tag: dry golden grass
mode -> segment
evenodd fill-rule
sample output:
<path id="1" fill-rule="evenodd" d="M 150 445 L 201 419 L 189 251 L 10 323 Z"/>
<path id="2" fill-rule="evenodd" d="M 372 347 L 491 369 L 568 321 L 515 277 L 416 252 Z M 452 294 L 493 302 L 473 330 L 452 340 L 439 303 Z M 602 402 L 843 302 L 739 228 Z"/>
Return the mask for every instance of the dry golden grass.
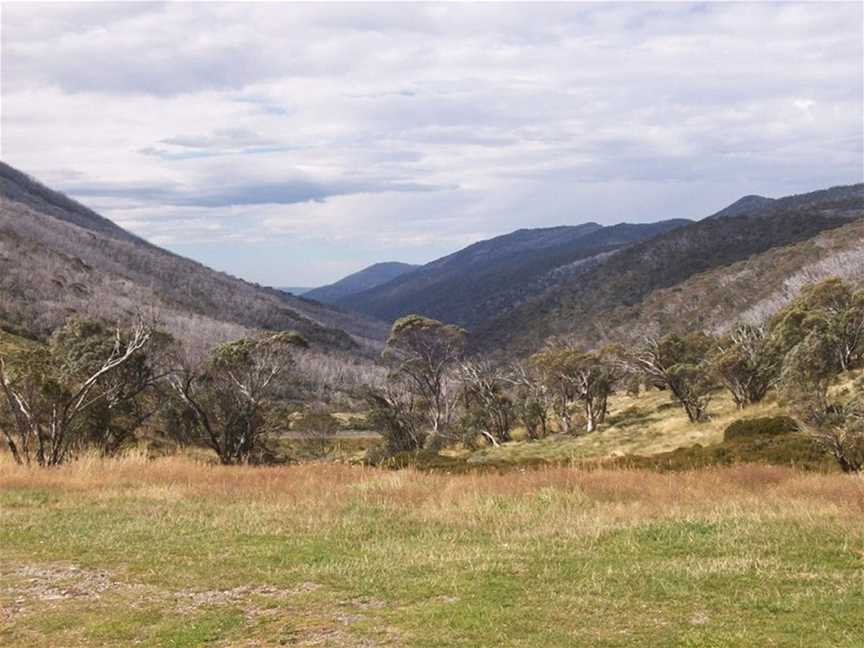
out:
<path id="1" fill-rule="evenodd" d="M 594 433 L 571 437 L 555 436 L 538 441 L 520 440 L 505 444 L 498 448 L 487 448 L 473 454 L 469 460 L 476 463 L 517 464 L 528 461 L 562 461 L 621 456 L 629 454 L 652 455 L 698 444 L 711 445 L 722 441 L 724 430 L 732 423 L 741 418 L 766 417 L 788 415 L 788 411 L 777 402 L 776 394 L 772 391 L 764 401 L 741 409 L 737 408 L 726 390 L 716 390 L 708 407 L 709 420 L 696 424 L 690 422 L 682 408 L 670 400 L 668 392 L 649 390 L 634 396 L 623 393 L 614 394 L 610 399 L 607 421 Z M 835 392 L 850 388 L 853 383 L 863 375 L 864 371 L 858 370 L 842 374 L 833 388 Z"/>
<path id="2" fill-rule="evenodd" d="M 671 509 L 690 508 L 701 513 L 719 507 L 766 509 L 814 503 L 824 512 L 826 506 L 853 513 L 864 513 L 864 477 L 814 474 L 781 467 L 750 464 L 670 474 L 641 470 L 579 469 L 557 465 L 495 473 L 443 474 L 408 470 L 392 471 L 370 467 L 318 462 L 284 466 L 220 466 L 179 455 L 152 460 L 139 451 L 116 458 L 87 456 L 72 463 L 49 470 L 15 464 L 7 454 L 0 454 L 0 489 L 52 489 L 107 498 L 122 494 L 149 494 L 173 500 L 191 497 L 309 507 L 318 511 L 340 511 L 347 499 L 354 498 L 366 503 L 407 509 L 420 518 L 462 516 L 467 509 L 483 506 L 477 503 L 490 498 L 520 499 L 533 497 L 546 492 L 577 493 L 593 502 L 638 507 L 640 514 L 655 516 Z"/>
<path id="3" fill-rule="evenodd" d="M 554 466 L 500 473 L 436 474 L 324 463 L 271 467 L 223 467 L 180 456 L 152 460 L 134 453 L 118 459 L 91 457 L 50 470 L 17 466 L 4 454 L 0 459 L 0 644 L 22 648 L 138 645 L 179 647 L 202 646 L 561 646 L 859 646 L 862 634 L 848 627 L 864 599 L 864 478 L 802 472 L 786 468 L 746 465 L 673 474 Z M 810 625 L 814 616 L 830 614 L 819 631 Z"/>

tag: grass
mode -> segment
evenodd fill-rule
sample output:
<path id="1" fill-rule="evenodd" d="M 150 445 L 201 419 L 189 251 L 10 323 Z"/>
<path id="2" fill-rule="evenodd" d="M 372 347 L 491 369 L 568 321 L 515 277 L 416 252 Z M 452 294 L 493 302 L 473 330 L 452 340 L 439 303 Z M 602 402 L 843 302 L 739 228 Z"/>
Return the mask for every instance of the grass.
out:
<path id="1" fill-rule="evenodd" d="M 555 435 L 536 441 L 518 441 L 505 444 L 498 448 L 487 448 L 473 454 L 468 460 L 474 463 L 516 464 L 533 461 L 556 462 L 617 456 L 626 454 L 647 455 L 660 453 L 695 444 L 707 445 L 722 442 L 724 428 L 742 416 L 775 416 L 783 412 L 773 400 L 753 405 L 744 412 L 736 408 L 731 398 L 724 392 L 718 391 L 712 400 L 710 420 L 699 424 L 690 423 L 683 409 L 671 402 L 668 392 L 644 391 L 637 396 L 617 394 L 610 398 L 607 422 L 594 433 L 578 436 L 565 436 Z"/>
<path id="2" fill-rule="evenodd" d="M 590 459 L 616 458 L 626 455 L 655 455 L 699 444 L 705 446 L 717 444 L 723 441 L 723 433 L 728 426 L 741 418 L 788 416 L 788 411 L 777 402 L 775 393 L 771 391 L 765 401 L 738 410 L 727 390 L 716 390 L 709 406 L 709 420 L 698 424 L 690 423 L 682 407 L 670 401 L 669 393 L 653 390 L 643 391 L 638 395 L 619 393 L 610 397 L 608 419 L 596 432 L 579 436 L 554 435 L 537 441 L 516 440 L 497 447 L 488 447 L 465 456 L 470 463 L 501 466 L 531 463 L 567 463 Z M 838 378 L 835 390 L 848 389 L 864 372 L 859 370 L 845 373 Z"/>
<path id="3" fill-rule="evenodd" d="M 749 464 L 668 475 L 649 472 L 552 467 L 504 473 L 448 475 L 320 463 L 264 468 L 211 466 L 175 456 L 151 461 L 134 456 L 116 460 L 87 459 L 54 470 L 27 470 L 0 458 L 0 645 L 12 647 L 145 646 L 551 646 L 864 646 L 864 483 L 860 478 Z"/>

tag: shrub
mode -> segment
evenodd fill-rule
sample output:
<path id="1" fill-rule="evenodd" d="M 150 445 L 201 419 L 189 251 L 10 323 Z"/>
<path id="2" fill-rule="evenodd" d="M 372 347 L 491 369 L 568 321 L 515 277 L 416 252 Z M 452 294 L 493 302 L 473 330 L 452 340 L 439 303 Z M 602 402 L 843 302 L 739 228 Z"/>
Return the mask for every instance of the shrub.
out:
<path id="1" fill-rule="evenodd" d="M 307 455 L 313 458 L 320 458 L 326 456 L 340 427 L 339 420 L 331 414 L 319 412 L 309 412 L 293 425 L 293 430 L 302 436 L 296 443 Z"/>
<path id="2" fill-rule="evenodd" d="M 806 435 L 792 432 L 788 429 L 773 435 L 737 437 L 733 442 L 725 441 L 719 444 L 704 447 L 697 445 L 651 456 L 628 455 L 612 461 L 611 465 L 617 467 L 670 471 L 692 470 L 709 466 L 754 463 L 774 465 L 792 465 L 807 470 L 829 471 L 835 466 L 813 439 Z"/>
<path id="3" fill-rule="evenodd" d="M 772 437 L 799 431 L 798 422 L 787 416 L 779 416 L 775 417 L 764 417 L 739 419 L 728 426 L 724 432 L 724 441 L 728 442 L 734 440 Z"/>

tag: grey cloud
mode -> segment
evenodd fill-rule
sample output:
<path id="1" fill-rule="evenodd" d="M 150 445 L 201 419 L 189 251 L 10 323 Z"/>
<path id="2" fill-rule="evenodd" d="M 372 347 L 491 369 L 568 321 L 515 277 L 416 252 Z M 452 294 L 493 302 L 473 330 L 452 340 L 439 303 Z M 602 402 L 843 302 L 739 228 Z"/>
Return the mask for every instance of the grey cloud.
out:
<path id="1" fill-rule="evenodd" d="M 861 112 L 864 101 L 864 9 L 857 3 L 629 3 L 341 5 L 261 3 L 174 3 L 154 7 L 90 4 L 28 6 L 15 2 L 3 7 L 3 152 L 36 176 L 55 168 L 80 168 L 86 175 L 60 177 L 59 187 L 119 210 L 141 205 L 134 222 L 154 219 L 147 232 L 159 233 L 157 210 L 182 212 L 192 239 L 197 221 L 204 236 L 211 222 L 228 223 L 239 211 L 273 219 L 289 213 L 291 235 L 348 233 L 360 244 L 372 246 L 390 240 L 441 241 L 502 233 L 503 229 L 577 221 L 703 215 L 748 192 L 778 195 L 862 180 Z"/>
<path id="2" fill-rule="evenodd" d="M 215 148 L 243 148 L 279 145 L 275 140 L 264 137 L 253 131 L 243 128 L 223 128 L 218 129 L 207 135 L 180 135 L 160 140 L 160 143 L 182 147 L 202 149 Z"/>
<path id="3" fill-rule="evenodd" d="M 251 182 L 228 186 L 214 182 L 201 190 L 185 187 L 168 187 L 161 185 L 105 183 L 95 182 L 68 183 L 63 186 L 65 191 L 74 197 L 124 199 L 144 204 L 157 204 L 181 207 L 204 207 L 209 208 L 277 204 L 286 205 L 309 202 L 322 202 L 331 197 L 356 194 L 409 193 L 441 191 L 452 187 L 401 181 L 380 180 L 362 181 L 335 181 L 329 182 L 295 178 L 279 182 Z"/>

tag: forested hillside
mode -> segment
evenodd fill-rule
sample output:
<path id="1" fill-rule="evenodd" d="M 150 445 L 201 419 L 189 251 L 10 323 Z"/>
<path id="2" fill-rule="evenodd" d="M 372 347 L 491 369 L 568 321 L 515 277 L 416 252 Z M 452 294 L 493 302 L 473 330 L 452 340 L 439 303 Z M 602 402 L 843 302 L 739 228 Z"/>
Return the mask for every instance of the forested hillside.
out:
<path id="1" fill-rule="evenodd" d="M 408 313 L 418 313 L 470 328 L 496 316 L 542 291 L 545 287 L 577 274 L 612 252 L 633 243 L 682 226 L 690 221 L 671 220 L 649 224 L 622 224 L 606 227 L 591 223 L 575 226 L 519 230 L 510 234 L 474 244 L 370 290 L 353 294 L 336 301 L 341 305 L 389 322 Z"/>
<path id="2" fill-rule="evenodd" d="M 325 303 L 337 303 L 353 294 L 374 288 L 414 270 L 420 266 L 397 262 L 380 262 L 345 277 L 334 283 L 309 290 L 303 296 Z"/>
<path id="3" fill-rule="evenodd" d="M 225 337 L 246 329 L 296 329 L 324 348 L 353 349 L 380 344 L 387 327 L 365 317 L 246 282 L 151 245 L 61 194 L 52 191 L 4 164 L 0 169 L 0 307 L 0 323 L 9 329 L 45 336 L 73 314 L 111 319 L 138 309 L 154 313 L 174 334 Z"/>
<path id="4" fill-rule="evenodd" d="M 666 233 L 619 251 L 569 281 L 563 281 L 511 311 L 482 324 L 471 333 L 475 349 L 490 352 L 503 350 L 516 355 L 538 349 L 549 336 L 567 335 L 588 344 L 642 334 L 663 319 L 678 327 L 686 327 L 691 323 L 719 326 L 750 307 L 752 302 L 782 289 L 783 276 L 769 273 L 763 278 L 752 276 L 753 287 L 748 287 L 743 279 L 734 289 L 719 282 L 701 284 L 697 290 L 683 282 L 702 274 L 740 262 L 773 249 L 800 243 L 864 217 L 864 185 L 855 185 L 772 201 L 765 208 L 742 215 L 707 219 Z M 784 273 L 793 274 L 820 257 L 810 245 L 799 250 L 812 250 L 810 254 L 792 254 L 784 263 Z M 847 241 L 850 249 L 855 248 L 859 230 L 852 226 L 847 233 L 838 233 L 838 239 Z M 656 291 L 667 291 L 651 300 L 643 311 L 642 306 Z M 738 296 L 736 300 L 720 298 L 727 291 Z M 705 309 L 715 298 L 725 305 Z M 764 294 L 762 280 L 769 288 Z"/>

